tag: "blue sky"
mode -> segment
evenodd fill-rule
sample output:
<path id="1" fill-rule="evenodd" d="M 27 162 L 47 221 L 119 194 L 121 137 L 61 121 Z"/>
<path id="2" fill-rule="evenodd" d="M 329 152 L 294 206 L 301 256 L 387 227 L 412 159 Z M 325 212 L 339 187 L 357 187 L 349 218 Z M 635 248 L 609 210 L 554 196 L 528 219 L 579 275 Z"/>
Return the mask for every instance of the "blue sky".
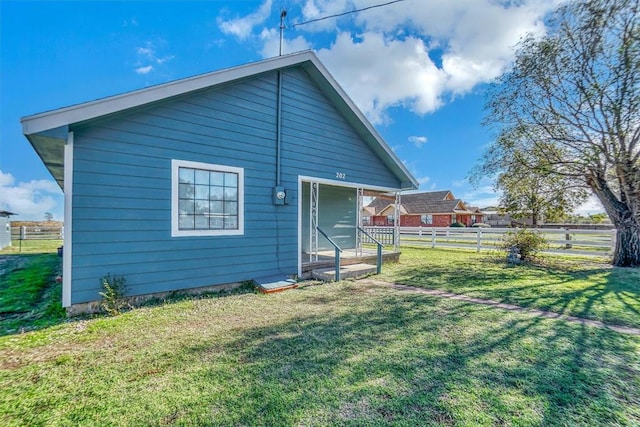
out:
<path id="1" fill-rule="evenodd" d="M 490 179 L 482 180 L 475 189 L 465 178 L 491 139 L 488 129 L 482 127 L 484 92 L 487 84 L 511 63 L 513 45 L 526 33 L 544 34 L 544 17 L 561 0 L 407 0 L 346 16 L 298 26 L 305 21 L 383 3 L 389 0 L 364 0 L 154 1 L 0 1 L 0 119 L 0 209 L 20 213 L 19 219 L 42 219 L 48 211 L 57 219 L 63 219 L 63 195 L 21 132 L 20 117 L 278 55 L 278 31 L 280 11 L 286 8 L 285 53 L 312 48 L 421 184 L 421 190 L 452 190 L 457 197 L 481 207 L 497 202 Z"/>

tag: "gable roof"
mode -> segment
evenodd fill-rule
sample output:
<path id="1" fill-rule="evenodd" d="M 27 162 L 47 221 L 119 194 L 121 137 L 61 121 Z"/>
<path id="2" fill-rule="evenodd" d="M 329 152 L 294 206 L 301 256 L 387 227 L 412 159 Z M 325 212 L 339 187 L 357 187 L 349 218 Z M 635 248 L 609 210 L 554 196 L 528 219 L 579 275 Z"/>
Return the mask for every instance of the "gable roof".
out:
<path id="1" fill-rule="evenodd" d="M 301 67 L 364 141 L 401 182 L 402 189 L 414 189 L 418 187 L 418 182 L 407 169 L 371 124 L 339 85 L 312 51 L 303 51 L 208 73 L 84 103 L 21 118 L 24 134 L 58 183 L 63 189 L 64 181 L 64 148 L 71 126 L 152 103 L 166 100 L 192 92 L 225 84 L 269 72 L 295 67 Z"/>
<path id="2" fill-rule="evenodd" d="M 442 214 L 471 213 L 465 205 L 460 199 L 452 199 L 448 198 L 449 195 L 453 196 L 450 190 L 441 191 L 403 194 L 400 201 L 400 209 L 403 214 Z M 376 214 L 382 214 L 393 202 L 387 199 L 376 198 L 367 206 L 375 208 Z"/>

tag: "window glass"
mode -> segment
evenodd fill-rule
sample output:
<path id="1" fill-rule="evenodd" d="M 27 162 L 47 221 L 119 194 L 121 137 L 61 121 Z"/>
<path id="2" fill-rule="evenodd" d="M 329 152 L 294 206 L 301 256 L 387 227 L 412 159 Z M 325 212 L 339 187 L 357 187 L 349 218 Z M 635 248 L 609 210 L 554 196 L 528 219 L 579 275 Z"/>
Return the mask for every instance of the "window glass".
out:
<path id="1" fill-rule="evenodd" d="M 243 228 L 241 218 L 242 210 L 241 183 L 242 169 L 223 166 L 209 165 L 201 163 L 174 160 L 172 164 L 177 170 L 178 183 L 174 183 L 174 195 L 173 208 L 174 221 L 171 232 L 175 235 L 206 235 L 229 234 L 243 234 Z M 209 229 L 216 232 L 206 233 Z"/>

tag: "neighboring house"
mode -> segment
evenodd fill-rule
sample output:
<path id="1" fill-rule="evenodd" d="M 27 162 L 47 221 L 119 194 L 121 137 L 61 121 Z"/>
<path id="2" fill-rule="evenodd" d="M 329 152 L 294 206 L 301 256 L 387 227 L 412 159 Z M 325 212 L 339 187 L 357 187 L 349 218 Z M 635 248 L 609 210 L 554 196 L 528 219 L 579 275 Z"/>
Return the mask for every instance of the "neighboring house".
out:
<path id="1" fill-rule="evenodd" d="M 510 214 L 503 211 L 496 207 L 490 206 L 481 210 L 485 213 L 485 218 L 484 222 L 494 227 L 528 226 L 532 226 L 533 222 L 531 217 L 514 219 Z M 540 225 L 544 224 L 543 218 L 539 218 L 537 222 Z"/>
<path id="2" fill-rule="evenodd" d="M 373 225 L 372 221 L 372 217 L 375 216 L 375 207 L 365 206 L 362 209 L 361 213 L 362 221 L 362 225 L 367 226 L 369 226 Z"/>
<path id="3" fill-rule="evenodd" d="M 0 210 L 0 249 L 12 245 L 11 236 L 11 225 L 10 216 L 17 214 L 4 210 Z"/>
<path id="4" fill-rule="evenodd" d="M 109 273 L 125 277 L 130 295 L 145 295 L 186 289 L 224 285 L 263 277 L 300 275 L 303 256 L 332 246 L 316 232 L 318 226 L 344 248 L 355 247 L 361 196 L 417 188 L 417 182 L 311 51 L 306 51 L 201 75 L 23 118 L 23 132 L 65 193 L 63 280 L 63 305 L 74 309 L 90 308 L 100 297 L 100 278 Z"/>
<path id="5" fill-rule="evenodd" d="M 469 207 L 461 200 L 455 198 L 450 190 L 443 191 L 402 194 L 398 208 L 400 226 L 419 227 L 446 227 L 458 221 L 467 226 L 482 222 L 484 213 L 477 207 Z M 370 225 L 379 226 L 390 226 L 394 224 L 396 206 L 394 201 L 386 197 L 377 197 L 366 207 L 374 212 L 369 219 Z"/>

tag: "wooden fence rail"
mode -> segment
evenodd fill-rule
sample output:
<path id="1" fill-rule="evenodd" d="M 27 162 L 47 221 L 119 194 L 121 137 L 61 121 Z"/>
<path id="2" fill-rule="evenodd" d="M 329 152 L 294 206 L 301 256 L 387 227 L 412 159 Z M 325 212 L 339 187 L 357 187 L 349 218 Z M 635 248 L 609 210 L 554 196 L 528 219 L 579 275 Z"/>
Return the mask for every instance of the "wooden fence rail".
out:
<path id="1" fill-rule="evenodd" d="M 11 237 L 12 241 L 27 240 L 62 240 L 64 236 L 64 227 L 48 227 L 26 226 L 19 227 L 11 227 Z"/>
<path id="2" fill-rule="evenodd" d="M 517 230 L 512 228 L 486 228 L 420 227 L 399 227 L 399 244 L 405 246 L 464 248 L 478 250 L 495 250 L 503 240 L 505 234 Z M 546 252 L 553 253 L 602 256 L 611 256 L 615 247 L 615 230 L 585 230 L 563 229 L 537 229 L 539 233 L 543 235 L 549 244 L 549 248 Z M 22 227 L 11 227 L 12 240 L 62 240 L 64 236 L 64 227 Z M 386 246 L 391 246 L 395 244 L 396 236 L 393 227 L 368 226 L 362 228 Z M 367 237 L 363 235 L 363 243 L 369 243 Z"/>
<path id="3" fill-rule="evenodd" d="M 506 233 L 512 233 L 518 230 L 511 228 L 496 228 L 412 227 L 400 227 L 399 234 L 399 244 L 405 246 L 469 248 L 479 251 L 484 250 L 496 250 L 501 243 Z M 544 252 L 566 254 L 602 256 L 611 256 L 615 247 L 615 230 L 584 230 L 562 229 L 537 229 L 536 231 L 543 235 L 549 244 L 549 248 Z M 393 244 L 393 227 L 364 227 L 366 231 L 374 237 L 384 239 L 383 244 Z"/>

